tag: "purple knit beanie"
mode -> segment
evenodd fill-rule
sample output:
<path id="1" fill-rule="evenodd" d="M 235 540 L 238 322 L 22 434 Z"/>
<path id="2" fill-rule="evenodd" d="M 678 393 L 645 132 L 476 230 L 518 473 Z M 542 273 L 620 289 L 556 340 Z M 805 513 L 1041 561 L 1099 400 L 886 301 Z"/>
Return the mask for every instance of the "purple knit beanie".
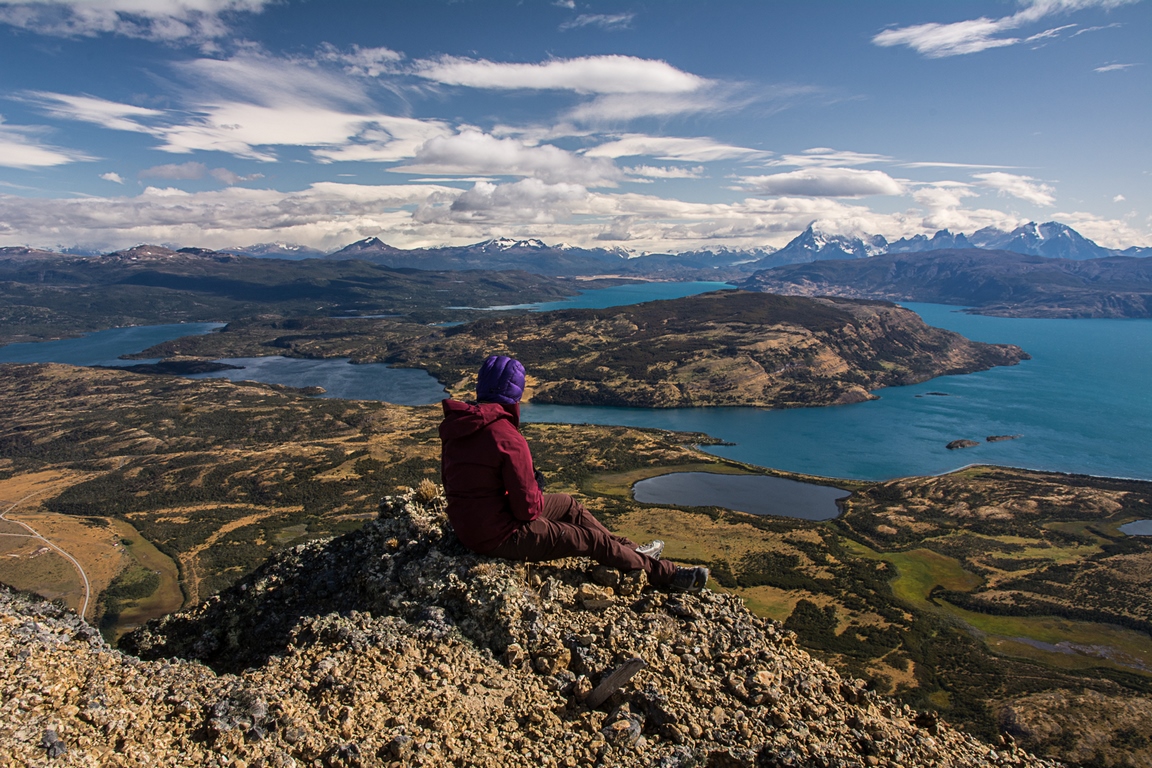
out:
<path id="1" fill-rule="evenodd" d="M 525 381 L 525 370 L 520 362 L 510 357 L 499 355 L 493 355 L 488 357 L 480 368 L 477 385 L 477 400 L 512 405 L 518 403 L 523 393 Z"/>

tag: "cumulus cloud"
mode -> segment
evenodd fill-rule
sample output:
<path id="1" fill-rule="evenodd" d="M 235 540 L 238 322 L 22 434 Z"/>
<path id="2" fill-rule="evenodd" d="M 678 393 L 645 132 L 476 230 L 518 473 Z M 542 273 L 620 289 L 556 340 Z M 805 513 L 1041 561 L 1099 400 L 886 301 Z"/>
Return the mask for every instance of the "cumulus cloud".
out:
<path id="1" fill-rule="evenodd" d="M 417 205 L 436 192 L 460 192 L 446 187 L 415 185 L 372 186 L 330 183 L 318 183 L 296 193 L 237 187 L 194 193 L 150 187 L 135 197 L 96 197 L 53 199 L 0 195 L 0 244 L 37 244 L 43 246 L 78 244 L 111 249 L 144 242 L 186 245 L 194 243 L 217 249 L 243 243 L 281 239 L 323 249 L 334 248 L 387 230 L 400 233 L 412 240 L 411 214 L 406 208 Z"/>
<path id="2" fill-rule="evenodd" d="M 413 73 L 423 78 L 444 84 L 499 90 L 527 89 L 532 90 L 565 90 L 585 94 L 670 94 L 691 92 L 705 87 L 711 81 L 673 67 L 666 62 L 623 55 L 603 55 L 566 59 L 557 59 L 539 63 L 507 63 L 448 56 L 415 62 Z"/>
<path id="3" fill-rule="evenodd" d="M 1141 232 L 1133 227 L 1131 222 L 1126 220 L 1108 219 L 1086 212 L 1071 211 L 1054 213 L 1053 219 L 1067 224 L 1086 237 L 1107 248 L 1126 248 L 1134 245 L 1141 246 L 1152 246 L 1152 235 L 1147 231 Z"/>
<path id="4" fill-rule="evenodd" d="M 1125 196 L 1121 194 L 1114 195 L 1113 202 L 1116 203 L 1123 202 L 1126 200 Z"/>
<path id="5" fill-rule="evenodd" d="M 478 182 L 470 189 L 461 193 L 438 193 L 431 195 L 417 209 L 413 216 L 414 221 L 422 223 L 474 223 L 520 226 L 548 224 L 571 216 L 574 206 L 588 199 L 589 192 L 581 185 L 564 183 L 548 184 L 538 179 L 524 179 L 517 182 L 499 185 L 487 181 Z"/>
<path id="6" fill-rule="evenodd" d="M 619 14 L 582 14 L 569 21 L 562 23 L 558 28 L 563 31 L 593 26 L 612 31 L 629 28 L 635 16 L 635 13 L 621 13 Z"/>
<path id="7" fill-rule="evenodd" d="M 905 191 L 904 186 L 897 180 L 880 171 L 869 171 L 847 168 L 816 168 L 762 176 L 747 176 L 740 179 L 741 185 L 758 195 L 773 196 L 834 197 L 862 197 L 874 195 L 899 195 Z"/>
<path id="8" fill-rule="evenodd" d="M 706 137 L 687 138 L 650 136 L 641 134 L 626 134 L 615 140 L 593 147 L 584 152 L 585 156 L 612 158 L 631 156 L 650 156 L 665 160 L 679 160 L 691 162 L 709 162 L 722 160 L 745 159 L 766 155 L 763 151 L 721 143 Z"/>
<path id="9" fill-rule="evenodd" d="M 0 167 L 23 169 L 58 166 L 74 162 L 92 160 L 93 158 L 79 151 L 52 146 L 40 141 L 37 136 L 41 129 L 29 127 L 7 125 L 0 115 Z"/>
<path id="10" fill-rule="evenodd" d="M 274 0 L 0 0 L 0 22 L 40 34 L 65 37 L 91 37 L 108 34 L 166 42 L 184 41 L 203 42 L 222 37 L 229 33 L 228 18 L 240 13 L 257 13 Z"/>
<path id="11" fill-rule="evenodd" d="M 598 158 L 587 158 L 550 145 L 529 146 L 514 138 L 499 138 L 474 130 L 466 130 L 455 135 L 435 137 L 424 143 L 417 151 L 412 163 L 391 169 L 400 172 L 433 174 L 488 175 L 509 175 L 533 177 L 549 183 L 567 182 L 592 186 L 612 185 L 622 177 L 620 170 L 609 160 Z"/>
<path id="12" fill-rule="evenodd" d="M 999 172 L 972 174 L 977 179 L 980 185 L 995 190 L 1003 195 L 1009 195 L 1042 206 L 1049 206 L 1055 204 L 1054 188 L 1031 177 Z"/>
<path id="13" fill-rule="evenodd" d="M 101 179 L 119 184 L 123 184 L 124 182 L 123 178 L 119 174 L 115 172 L 108 172 L 99 175 Z"/>
<path id="14" fill-rule="evenodd" d="M 880 47 L 907 46 L 928 58 L 938 58 L 976 53 L 981 51 L 1051 38 L 1060 32 L 1076 25 L 1067 25 L 1042 31 L 1029 36 L 1008 36 L 1004 34 L 1060 13 L 1069 13 L 1093 7 L 1111 9 L 1137 0 L 1027 0 L 1021 10 L 1012 15 L 994 19 L 983 17 L 951 23 L 927 23 L 884 30 L 873 37 L 872 42 Z"/>

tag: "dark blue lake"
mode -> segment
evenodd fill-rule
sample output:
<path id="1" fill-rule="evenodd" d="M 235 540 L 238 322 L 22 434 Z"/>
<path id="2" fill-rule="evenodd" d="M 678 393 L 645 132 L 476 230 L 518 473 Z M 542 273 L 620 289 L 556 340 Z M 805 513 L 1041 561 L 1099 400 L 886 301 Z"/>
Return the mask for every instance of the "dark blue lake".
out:
<path id="1" fill-rule="evenodd" d="M 1152 379 L 1152 320 L 1057 320 L 1001 318 L 967 315 L 948 305 L 906 304 L 932 325 L 951 329 L 978 341 L 1017 343 L 1034 357 L 1031 361 L 974 374 L 938 378 L 918 385 L 877 390 L 878 400 L 853 405 L 776 411 L 752 408 L 647 409 L 525 405 L 525 421 L 634 425 L 706 433 L 735 445 L 708 447 L 709 452 L 758 465 L 823 476 L 872 480 L 946 472 L 975 462 L 1096 475 L 1152 479 L 1152 402 L 1147 385 Z M 978 446 L 949 452 L 946 443 L 965 438 L 979 442 Z M 987 436 L 1022 435 L 1019 439 L 989 443 Z"/>

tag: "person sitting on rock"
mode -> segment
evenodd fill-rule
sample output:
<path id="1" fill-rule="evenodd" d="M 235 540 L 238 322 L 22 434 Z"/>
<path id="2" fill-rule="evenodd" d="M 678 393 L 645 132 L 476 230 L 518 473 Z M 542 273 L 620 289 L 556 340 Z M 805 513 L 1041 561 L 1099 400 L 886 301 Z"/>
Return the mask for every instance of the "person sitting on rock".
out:
<path id="1" fill-rule="evenodd" d="M 509 356 L 489 356 L 479 371 L 476 402 L 466 402 L 448 398 L 442 402 L 445 417 L 439 428 L 442 445 L 442 479 L 447 500 L 447 514 L 460 541 L 475 553 L 513 560 L 536 562 L 571 557 L 589 557 L 601 564 L 624 571 L 644 570 L 651 584 L 677 591 L 694 592 L 703 589 L 709 577 L 707 567 L 684 568 L 659 558 L 664 544 L 658 540 L 641 547 L 625 538 L 614 535 L 585 508 L 568 494 L 543 494 L 540 488 L 542 476 L 535 470 L 528 445 L 518 429 L 525 378 L 524 365 Z"/>

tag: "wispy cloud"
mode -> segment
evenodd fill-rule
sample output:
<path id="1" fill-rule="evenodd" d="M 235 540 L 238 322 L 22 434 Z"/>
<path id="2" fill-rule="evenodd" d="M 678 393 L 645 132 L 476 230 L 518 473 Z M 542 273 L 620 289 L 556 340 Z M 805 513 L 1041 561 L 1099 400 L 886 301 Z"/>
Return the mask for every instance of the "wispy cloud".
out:
<path id="1" fill-rule="evenodd" d="M 615 140 L 585 150 L 585 156 L 612 158 L 631 156 L 649 156 L 664 160 L 676 160 L 692 162 L 708 162 L 738 159 L 748 159 L 770 154 L 759 150 L 724 144 L 707 137 L 694 137 L 690 138 L 649 136 L 642 134 L 626 134 Z"/>
<path id="2" fill-rule="evenodd" d="M 1114 63 L 1106 65 L 1098 67 L 1093 70 L 1098 73 L 1104 73 L 1116 71 L 1122 71 L 1137 66 L 1135 63 Z"/>
<path id="3" fill-rule="evenodd" d="M 184 41 L 199 42 L 211 41 L 229 34 L 229 18 L 241 13 L 257 13 L 275 0 L 0 0 L 0 22 L 41 34 L 63 37 L 93 37 L 106 34 L 168 42 Z"/>
<path id="4" fill-rule="evenodd" d="M 621 55 L 605 55 L 545 61 L 541 63 L 509 63 L 449 56 L 415 62 L 413 72 L 417 76 L 443 84 L 486 89 L 566 90 L 584 94 L 676 94 L 696 91 L 710 84 L 708 80 L 676 68 L 664 61 Z"/>
<path id="5" fill-rule="evenodd" d="M 383 74 L 398 72 L 397 64 L 405 58 L 403 54 L 384 47 L 363 48 L 353 44 L 351 51 L 342 51 L 329 43 L 321 48 L 318 58 L 323 61 L 333 61 L 344 65 L 344 71 L 353 75 L 368 77 L 377 77 Z"/>
<path id="6" fill-rule="evenodd" d="M 704 166 L 686 167 L 654 166 L 642 165 L 624 168 L 624 172 L 631 176 L 637 176 L 649 179 L 695 179 L 703 177 L 704 171 Z"/>
<path id="7" fill-rule="evenodd" d="M 158 137 L 160 150 L 180 154 L 198 151 L 219 151 L 243 158 L 270 162 L 278 159 L 274 147 L 289 146 L 307 147 L 322 162 L 357 160 L 389 162 L 410 158 L 429 138 L 452 133 L 443 122 L 381 114 L 364 89 L 364 81 L 314 66 L 314 62 L 283 59 L 260 54 L 246 54 L 226 59 L 195 59 L 175 67 L 189 85 L 182 109 L 162 111 L 85 96 L 38 92 L 25 95 L 52 116 L 91 123 L 110 129 L 146 133 Z"/>
<path id="8" fill-rule="evenodd" d="M 1012 15 L 994 19 L 986 17 L 950 23 L 927 23 L 884 30 L 873 37 L 872 42 L 881 47 L 906 46 L 929 58 L 938 58 L 975 53 L 991 49 L 1047 39 L 1075 26 L 1069 25 L 1044 30 L 1029 36 L 1013 36 L 1006 34 L 1053 15 L 1078 11 L 1088 8 L 1113 8 L 1139 0 L 1026 0 L 1023 9 Z"/>
<path id="9" fill-rule="evenodd" d="M 57 166 L 80 161 L 87 161 L 95 159 L 79 151 L 53 146 L 43 142 L 37 136 L 44 129 L 22 126 L 6 125 L 0 115 L 0 167 L 27 169 Z"/>
<path id="10" fill-rule="evenodd" d="M 992 171 L 991 173 L 973 174 L 973 178 L 977 179 L 980 185 L 995 190 L 1001 194 L 1008 195 L 1042 206 L 1050 206 L 1055 203 L 1054 188 L 1031 177 Z"/>
<path id="11" fill-rule="evenodd" d="M 163 117 L 165 113 L 158 110 L 130 105 L 95 97 L 38 91 L 25 94 L 25 98 L 38 103 L 45 112 L 55 117 L 90 123 L 114 130 L 150 133 L 153 129 L 144 124 L 141 120 Z"/>
<path id="12" fill-rule="evenodd" d="M 619 14 L 581 14 L 573 19 L 560 24 L 559 29 L 563 31 L 592 26 L 611 31 L 629 28 L 635 17 L 635 13 L 621 13 Z"/>
<path id="13" fill-rule="evenodd" d="M 1003 169 L 1008 169 L 1018 167 L 1016 166 L 1009 166 L 989 164 L 982 164 L 962 163 L 939 161 L 918 161 L 914 162 L 900 163 L 900 167 L 911 168 L 947 168 L 970 169 L 984 168 Z"/>
<path id="14" fill-rule="evenodd" d="M 818 147 L 805 150 L 798 154 L 786 154 L 767 162 L 768 166 L 818 167 L 825 168 L 853 166 L 891 161 L 889 156 L 877 154 L 863 153 L 847 150 L 836 150 L 832 148 Z"/>
<path id="15" fill-rule="evenodd" d="M 874 195 L 899 195 L 906 191 L 902 183 L 880 171 L 870 171 L 848 168 L 822 168 L 818 167 L 784 173 L 761 176 L 744 176 L 739 179 L 741 186 L 755 194 L 769 196 L 836 197 L 856 198 Z"/>

